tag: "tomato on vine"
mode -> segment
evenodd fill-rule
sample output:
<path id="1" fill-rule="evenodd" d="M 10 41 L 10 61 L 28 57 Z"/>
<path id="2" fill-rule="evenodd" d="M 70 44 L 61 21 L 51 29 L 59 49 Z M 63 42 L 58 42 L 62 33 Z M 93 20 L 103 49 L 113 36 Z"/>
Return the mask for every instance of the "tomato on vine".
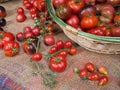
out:
<path id="1" fill-rule="evenodd" d="M 31 58 L 34 62 L 35 61 L 40 61 L 42 58 L 42 54 L 39 52 L 35 53 L 31 56 Z"/>

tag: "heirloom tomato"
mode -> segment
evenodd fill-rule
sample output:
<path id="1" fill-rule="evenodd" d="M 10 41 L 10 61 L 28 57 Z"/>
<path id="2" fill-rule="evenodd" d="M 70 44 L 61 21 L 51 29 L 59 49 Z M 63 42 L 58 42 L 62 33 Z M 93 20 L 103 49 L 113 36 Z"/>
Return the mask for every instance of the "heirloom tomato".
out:
<path id="1" fill-rule="evenodd" d="M 34 62 L 35 61 L 40 61 L 42 58 L 42 54 L 39 52 L 35 53 L 31 56 L 31 58 Z"/>
<path id="2" fill-rule="evenodd" d="M 53 4 L 56 8 L 58 5 L 65 4 L 67 0 L 53 0 Z"/>
<path id="3" fill-rule="evenodd" d="M 17 53 L 18 55 L 19 49 L 20 47 L 18 43 L 14 41 L 8 41 L 10 42 L 6 42 L 4 45 L 3 49 L 6 56 L 10 56 L 11 57 L 16 55 Z"/>
<path id="4" fill-rule="evenodd" d="M 69 8 L 66 4 L 62 4 L 58 6 L 56 10 L 56 15 L 63 20 L 68 19 L 71 15 L 72 12 L 70 6 Z"/>
<path id="5" fill-rule="evenodd" d="M 90 29 L 96 27 L 98 23 L 98 17 L 94 15 L 87 14 L 86 16 L 82 18 L 81 23 L 81 27 L 85 29 Z"/>
<path id="6" fill-rule="evenodd" d="M 51 57 L 49 63 L 49 65 L 50 69 L 56 72 L 61 72 L 65 70 L 67 66 L 67 64 L 66 59 L 62 56 L 58 55 L 60 56 Z"/>
<path id="7" fill-rule="evenodd" d="M 84 0 L 69 0 L 66 2 L 67 6 L 71 8 L 73 13 L 78 13 L 84 6 L 85 5 Z"/>

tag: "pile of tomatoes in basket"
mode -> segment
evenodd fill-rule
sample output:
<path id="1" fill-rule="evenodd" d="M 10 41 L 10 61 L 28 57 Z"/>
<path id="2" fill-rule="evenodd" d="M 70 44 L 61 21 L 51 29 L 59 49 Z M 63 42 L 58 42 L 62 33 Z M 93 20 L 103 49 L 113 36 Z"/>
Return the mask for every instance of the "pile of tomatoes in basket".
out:
<path id="1" fill-rule="evenodd" d="M 56 15 L 66 23 L 71 26 L 77 29 L 77 30 L 81 30 L 88 33 L 97 35 L 102 36 L 111 36 L 116 37 L 120 36 L 120 7 L 119 9 L 120 4 L 120 0 L 52 0 L 53 5 L 55 10 Z"/>

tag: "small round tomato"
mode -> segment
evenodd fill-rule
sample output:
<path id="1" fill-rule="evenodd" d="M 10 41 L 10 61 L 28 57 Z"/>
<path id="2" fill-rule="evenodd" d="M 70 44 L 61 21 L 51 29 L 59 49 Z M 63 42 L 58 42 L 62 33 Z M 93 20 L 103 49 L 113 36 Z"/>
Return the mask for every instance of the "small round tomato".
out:
<path id="1" fill-rule="evenodd" d="M 34 36 L 38 36 L 40 33 L 40 28 L 38 27 L 34 27 L 32 30 L 32 32 Z"/>
<path id="2" fill-rule="evenodd" d="M 33 6 L 30 10 L 30 14 L 33 14 L 37 12 L 37 9 L 34 7 Z"/>
<path id="3" fill-rule="evenodd" d="M 79 71 L 79 75 L 82 79 L 86 79 L 88 75 L 88 71 L 86 69 L 82 69 Z"/>
<path id="4" fill-rule="evenodd" d="M 73 45 L 72 41 L 69 41 L 69 40 L 64 43 L 64 48 L 71 48 Z"/>
<path id="5" fill-rule="evenodd" d="M 17 13 L 20 14 L 24 14 L 24 9 L 22 7 L 18 7 L 17 9 Z"/>
<path id="6" fill-rule="evenodd" d="M 115 37 L 119 37 L 120 35 L 120 26 L 116 27 L 112 27 L 111 32 L 112 36 Z"/>
<path id="7" fill-rule="evenodd" d="M 45 0 L 36 0 L 37 2 L 37 6 L 38 10 L 42 12 L 42 11 L 46 11 L 46 4 Z"/>
<path id="8" fill-rule="evenodd" d="M 109 80 L 107 76 L 101 76 L 98 83 L 99 86 L 102 86 L 108 83 L 108 79 Z"/>
<path id="9" fill-rule="evenodd" d="M 51 45 L 55 44 L 55 40 L 53 36 L 49 35 L 46 35 L 44 38 L 44 43 L 47 45 Z"/>
<path id="10" fill-rule="evenodd" d="M 58 5 L 65 4 L 67 0 L 53 0 L 53 4 L 56 8 Z"/>
<path id="11" fill-rule="evenodd" d="M 68 55 L 68 50 L 62 50 L 56 55 L 59 55 L 65 57 Z"/>
<path id="12" fill-rule="evenodd" d="M 58 51 L 57 47 L 56 46 L 52 46 L 49 50 L 49 53 L 52 54 Z"/>
<path id="13" fill-rule="evenodd" d="M 6 9 L 2 6 L 0 6 L 0 17 L 3 18 L 6 16 Z"/>
<path id="14" fill-rule="evenodd" d="M 29 10 L 33 7 L 31 3 L 29 2 L 28 2 L 24 5 L 25 7 L 25 8 Z"/>
<path id="15" fill-rule="evenodd" d="M 81 24 L 81 27 L 85 29 L 90 29 L 95 27 L 96 25 L 97 27 L 98 21 L 98 17 L 94 15 L 87 14 L 86 17 L 83 17 L 80 24 Z"/>
<path id="16" fill-rule="evenodd" d="M 99 76 L 98 72 L 92 72 L 92 73 L 88 75 L 88 79 L 91 80 L 95 81 L 99 80 L 100 76 Z"/>
<path id="17" fill-rule="evenodd" d="M 105 75 L 109 73 L 108 72 L 107 69 L 103 66 L 99 66 L 98 68 L 98 72 Z"/>
<path id="18" fill-rule="evenodd" d="M 35 61 L 40 61 L 42 58 L 42 54 L 39 52 L 35 53 L 31 56 L 31 58 L 34 62 Z"/>
<path id="19" fill-rule="evenodd" d="M 30 26 L 25 26 L 24 29 L 25 34 L 27 32 L 32 32 L 32 30 Z"/>
<path id="20" fill-rule="evenodd" d="M 13 41 L 8 41 L 10 42 L 6 42 L 4 45 L 3 49 L 6 56 L 10 56 L 11 57 L 16 55 L 17 53 L 18 55 L 19 49 L 20 47 L 18 43 Z"/>
<path id="21" fill-rule="evenodd" d="M 73 27 L 77 27 L 75 26 L 79 25 L 79 19 L 77 15 L 71 15 L 70 18 L 69 17 L 66 21 L 67 24 Z"/>
<path id="22" fill-rule="evenodd" d="M 85 64 L 85 67 L 88 71 L 93 72 L 95 69 L 95 67 L 93 63 L 89 62 Z"/>
<path id="23" fill-rule="evenodd" d="M 58 40 L 56 43 L 56 45 L 58 49 L 62 49 L 64 45 L 64 42 L 62 40 Z"/>
<path id="24" fill-rule="evenodd" d="M 16 17 L 17 22 L 24 22 L 25 21 L 27 17 L 23 14 L 18 14 Z"/>
<path id="25" fill-rule="evenodd" d="M 22 32 L 18 32 L 16 35 L 16 39 L 21 42 L 24 41 L 25 37 L 24 33 Z"/>
<path id="26" fill-rule="evenodd" d="M 50 58 L 49 65 L 50 69 L 56 72 L 61 72 L 65 70 L 67 66 L 67 63 L 65 58 L 61 56 L 58 56 Z"/>
<path id="27" fill-rule="evenodd" d="M 73 47 L 71 49 L 70 47 L 69 54 L 72 55 L 73 55 L 77 53 L 77 49 Z"/>

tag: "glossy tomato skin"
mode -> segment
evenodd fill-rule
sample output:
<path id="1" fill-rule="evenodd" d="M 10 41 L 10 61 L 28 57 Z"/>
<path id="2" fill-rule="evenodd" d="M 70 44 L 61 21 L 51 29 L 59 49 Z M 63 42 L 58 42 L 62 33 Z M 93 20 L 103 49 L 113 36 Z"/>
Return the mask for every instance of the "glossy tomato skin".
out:
<path id="1" fill-rule="evenodd" d="M 70 6 L 69 8 L 66 4 L 62 4 L 58 6 L 56 10 L 56 15 L 63 20 L 64 20 L 68 19 L 71 15 L 72 12 Z"/>
<path id="2" fill-rule="evenodd" d="M 115 37 L 119 37 L 120 35 L 120 26 L 116 27 L 114 27 L 116 26 L 112 27 L 111 32 L 112 36 Z"/>
<path id="3" fill-rule="evenodd" d="M 75 26 L 79 25 L 80 20 L 79 19 L 77 15 L 71 15 L 70 18 L 69 17 L 66 21 L 67 24 L 73 27 L 77 27 Z"/>
<path id="4" fill-rule="evenodd" d="M 64 43 L 64 48 L 71 48 L 73 45 L 72 41 L 69 40 Z"/>
<path id="5" fill-rule="evenodd" d="M 34 62 L 35 61 L 40 61 L 42 58 L 42 54 L 39 52 L 35 53 L 31 56 L 31 58 Z"/>
<path id="6" fill-rule="evenodd" d="M 86 79 L 88 75 L 88 71 L 86 69 L 82 69 L 79 71 L 79 75 L 82 79 Z"/>
<path id="7" fill-rule="evenodd" d="M 93 72 L 95 69 L 95 67 L 93 63 L 89 62 L 85 64 L 85 67 L 88 71 Z"/>
<path id="8" fill-rule="evenodd" d="M 67 6 L 71 8 L 73 13 L 78 13 L 84 6 L 85 5 L 84 0 L 69 0 L 66 2 Z"/>
<path id="9" fill-rule="evenodd" d="M 90 29 L 95 27 L 96 25 L 97 27 L 98 21 L 98 17 L 94 15 L 90 15 L 88 14 L 87 16 L 82 18 L 81 23 L 80 23 L 82 28 L 86 29 Z"/>
<path id="10" fill-rule="evenodd" d="M 62 56 L 66 58 L 68 54 L 68 50 L 62 50 L 56 55 L 58 55 Z"/>
<path id="11" fill-rule="evenodd" d="M 52 46 L 49 50 L 49 53 L 52 54 L 58 51 L 58 48 L 56 46 Z"/>
<path id="12" fill-rule="evenodd" d="M 49 65 L 50 69 L 56 72 L 61 72 L 65 70 L 67 66 L 67 63 L 65 58 L 61 56 L 58 56 L 50 58 Z"/>
<path id="13" fill-rule="evenodd" d="M 91 80 L 95 81 L 99 80 L 100 76 L 98 73 L 99 72 L 92 72 L 92 73 L 88 75 L 88 79 Z"/>
<path id="14" fill-rule="evenodd" d="M 67 0 L 53 0 L 53 4 L 56 8 L 58 5 L 65 4 Z"/>
<path id="15" fill-rule="evenodd" d="M 56 43 L 56 45 L 58 49 L 58 50 L 63 48 L 64 44 L 65 43 L 61 40 L 58 40 Z"/>
<path id="16" fill-rule="evenodd" d="M 108 83 L 109 79 L 108 80 L 108 76 L 101 76 L 98 83 L 99 86 L 102 86 Z"/>
<path id="17" fill-rule="evenodd" d="M 45 0 L 37 0 L 37 7 L 40 12 L 41 10 L 41 12 L 46 10 L 46 4 Z"/>
<path id="18" fill-rule="evenodd" d="M 47 45 L 54 45 L 55 43 L 55 38 L 51 35 L 46 35 L 44 38 L 44 43 Z"/>
<path id="19" fill-rule="evenodd" d="M 75 47 L 71 47 L 73 48 L 70 48 L 69 53 L 71 55 L 73 55 L 77 53 L 77 49 Z"/>
<path id="20" fill-rule="evenodd" d="M 0 6 L 0 17 L 4 18 L 5 17 L 7 13 L 6 14 L 6 9 L 2 6 Z"/>
<path id="21" fill-rule="evenodd" d="M 6 42 L 4 45 L 3 49 L 6 56 L 10 56 L 11 57 L 16 55 L 17 53 L 18 55 L 19 49 L 20 47 L 18 43 L 13 41 L 8 41 L 10 42 Z"/>

